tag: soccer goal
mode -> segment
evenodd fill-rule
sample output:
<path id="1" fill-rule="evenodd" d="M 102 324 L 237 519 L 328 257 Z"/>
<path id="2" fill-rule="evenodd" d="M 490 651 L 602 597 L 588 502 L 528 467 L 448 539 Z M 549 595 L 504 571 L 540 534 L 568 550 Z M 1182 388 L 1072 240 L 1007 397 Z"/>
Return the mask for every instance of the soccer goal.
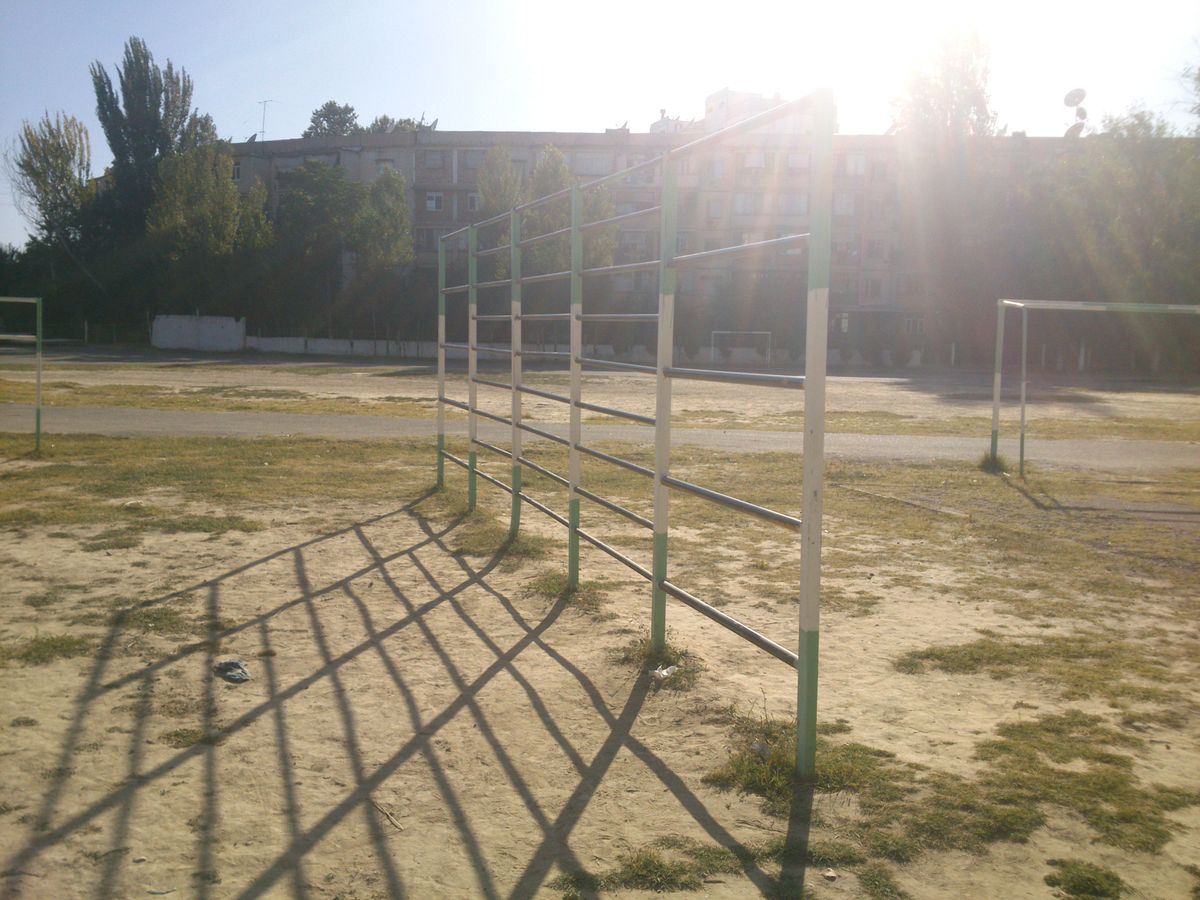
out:
<path id="1" fill-rule="evenodd" d="M 745 342 L 740 342 L 736 339 L 748 337 L 754 339 L 749 342 L 749 346 L 755 349 L 764 348 L 764 338 L 765 344 L 764 354 L 767 366 L 771 361 L 771 353 L 772 331 L 747 331 L 715 330 L 710 333 L 710 364 L 715 364 L 717 349 L 731 350 L 736 347 L 747 346 Z"/>
<path id="2" fill-rule="evenodd" d="M 1010 309 L 1020 310 L 1022 331 L 1020 365 L 1021 373 L 1020 392 L 1019 475 L 1024 478 L 1026 423 L 1028 327 L 1029 310 L 1050 310 L 1076 312 L 1108 312 L 1112 313 L 1200 315 L 1200 306 L 1177 304 L 1080 302 L 1067 301 L 1000 299 L 997 306 L 997 329 L 994 371 L 990 457 L 994 463 L 998 457 L 999 419 L 1004 343 L 1005 313 Z"/>
<path id="3" fill-rule="evenodd" d="M 31 342 L 35 343 L 36 370 L 35 381 L 35 452 L 40 452 L 41 440 L 42 392 L 42 353 L 43 331 L 42 298 L 16 297 L 0 297 L 0 304 L 34 305 L 35 309 L 35 330 L 33 334 L 23 333 L 0 333 L 0 341 Z"/>

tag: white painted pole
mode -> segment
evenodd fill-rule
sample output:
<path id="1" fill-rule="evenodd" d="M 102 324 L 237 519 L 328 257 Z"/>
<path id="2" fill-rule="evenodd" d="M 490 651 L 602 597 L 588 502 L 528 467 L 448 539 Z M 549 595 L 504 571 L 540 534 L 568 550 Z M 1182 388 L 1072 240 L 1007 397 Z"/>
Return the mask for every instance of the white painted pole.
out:
<path id="1" fill-rule="evenodd" d="M 581 479 L 581 453 L 578 448 L 582 442 L 582 413 L 581 406 L 582 364 L 579 360 L 583 356 L 582 339 L 583 284 L 582 272 L 583 266 L 583 195 L 576 184 L 570 194 L 570 252 L 569 311 L 569 394 L 570 398 L 569 417 L 568 474 L 568 590 L 575 590 L 579 585 L 580 519 L 580 500 L 578 489 Z"/>
<path id="2" fill-rule="evenodd" d="M 511 368 L 511 449 L 512 453 L 511 468 L 512 499 L 510 525 L 510 537 L 515 538 L 519 532 L 521 515 L 522 465 L 519 461 L 523 454 L 523 434 L 521 426 L 523 411 L 523 399 L 520 389 L 523 380 L 521 351 L 523 346 L 522 326 L 521 247 L 521 213 L 514 209 L 510 214 L 509 238 L 510 242 L 511 315 L 510 330 Z"/>
<path id="3" fill-rule="evenodd" d="M 1028 321 L 1028 308 L 1022 308 L 1022 333 L 1021 368 L 1020 419 L 1019 460 L 1019 476 L 1024 478 L 1025 447 L 1026 415 L 1027 371 Z"/>
<path id="4" fill-rule="evenodd" d="M 993 401 L 990 456 L 994 463 L 998 458 L 999 411 L 1000 405 L 1004 336 L 1005 308 L 1002 301 L 997 302 L 997 322 L 993 388 Z"/>
<path id="5" fill-rule="evenodd" d="M 468 511 L 475 511 L 477 496 L 477 417 L 475 413 L 477 406 L 477 332 L 478 268 L 476 255 L 478 234 L 475 226 L 471 225 L 468 230 L 468 426 L 469 437 L 468 458 Z"/>
<path id="6" fill-rule="evenodd" d="M 444 239 L 438 239 L 438 288 L 437 311 L 437 386 L 438 393 L 437 409 L 437 487 L 442 490 L 445 485 L 445 460 L 443 454 L 445 450 L 445 405 L 443 401 L 445 394 L 445 378 L 446 358 L 444 345 L 446 338 L 446 259 Z M 304 348 L 307 353 L 307 336 L 305 335 Z"/>

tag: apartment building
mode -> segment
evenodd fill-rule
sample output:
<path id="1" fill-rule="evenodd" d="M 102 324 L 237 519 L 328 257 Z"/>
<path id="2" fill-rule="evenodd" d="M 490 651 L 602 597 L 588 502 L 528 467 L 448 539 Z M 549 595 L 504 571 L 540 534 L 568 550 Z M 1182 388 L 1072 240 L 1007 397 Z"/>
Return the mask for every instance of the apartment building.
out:
<path id="1" fill-rule="evenodd" d="M 724 90 L 707 98 L 705 119 L 689 122 L 667 117 L 665 109 L 647 133 L 612 128 L 601 133 L 432 131 L 254 142 L 234 145 L 235 177 L 244 190 L 258 178 L 272 191 L 280 175 L 313 160 L 344 168 L 351 179 L 369 183 L 386 170 L 400 171 L 410 189 L 417 268 L 435 268 L 438 238 L 483 217 L 477 178 L 488 150 L 505 146 L 518 173 L 529 174 L 548 144 L 561 151 L 572 173 L 584 181 L 618 172 L 776 104 L 778 100 Z M 899 142 L 893 135 L 838 135 L 834 139 L 835 157 L 831 275 L 831 332 L 848 342 L 864 330 L 905 335 L 919 343 L 931 318 L 924 256 L 905 220 L 901 199 L 901 160 Z M 805 116 L 799 113 L 768 128 L 725 141 L 685 159 L 681 173 L 678 253 L 709 249 L 807 231 L 809 217 L 810 129 Z M 717 264 L 683 274 L 679 288 L 715 310 L 734 309 L 759 279 L 795 295 L 803 280 L 803 257 L 779 252 L 742 264 Z M 658 204 L 661 175 L 653 169 L 609 182 L 609 192 L 618 215 Z M 618 236 L 617 262 L 654 258 L 658 255 L 657 219 L 651 216 L 623 223 Z M 620 304 L 629 309 L 651 309 L 656 288 L 654 272 L 615 275 L 611 289 Z M 725 319 L 748 327 L 761 322 Z M 434 297 L 416 299 L 433 308 Z M 465 239 L 450 249 L 464 252 Z"/>

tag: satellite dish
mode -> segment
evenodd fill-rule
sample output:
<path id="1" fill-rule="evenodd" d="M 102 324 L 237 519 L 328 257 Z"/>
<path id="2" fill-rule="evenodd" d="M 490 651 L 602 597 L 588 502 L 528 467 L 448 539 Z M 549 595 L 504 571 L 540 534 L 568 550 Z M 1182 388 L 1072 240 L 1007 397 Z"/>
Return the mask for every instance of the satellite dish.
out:
<path id="1" fill-rule="evenodd" d="M 1064 135 L 1065 138 L 1075 138 L 1080 136 L 1085 128 L 1085 123 L 1081 121 L 1070 126 L 1066 131 Z"/>
<path id="2" fill-rule="evenodd" d="M 1079 105 L 1086 97 L 1086 91 L 1081 88 L 1070 90 L 1064 97 L 1064 104 L 1069 107 L 1074 107 Z"/>
<path id="3" fill-rule="evenodd" d="M 1076 108 L 1076 120 L 1083 121 L 1087 119 L 1087 112 L 1086 108 L 1080 106 Z"/>
<path id="4" fill-rule="evenodd" d="M 246 143 L 255 142 L 259 134 L 255 133 L 247 138 Z"/>

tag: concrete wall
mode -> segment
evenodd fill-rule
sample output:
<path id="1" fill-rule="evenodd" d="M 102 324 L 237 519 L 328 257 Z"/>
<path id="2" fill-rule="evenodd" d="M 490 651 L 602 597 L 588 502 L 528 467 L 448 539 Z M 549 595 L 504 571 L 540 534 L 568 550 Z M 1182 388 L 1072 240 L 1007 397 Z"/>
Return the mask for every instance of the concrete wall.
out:
<path id="1" fill-rule="evenodd" d="M 152 346 L 163 349 L 179 349 L 213 351 L 241 351 L 245 345 L 245 319 L 236 320 L 231 317 L 159 315 L 153 320 L 151 334 Z"/>

